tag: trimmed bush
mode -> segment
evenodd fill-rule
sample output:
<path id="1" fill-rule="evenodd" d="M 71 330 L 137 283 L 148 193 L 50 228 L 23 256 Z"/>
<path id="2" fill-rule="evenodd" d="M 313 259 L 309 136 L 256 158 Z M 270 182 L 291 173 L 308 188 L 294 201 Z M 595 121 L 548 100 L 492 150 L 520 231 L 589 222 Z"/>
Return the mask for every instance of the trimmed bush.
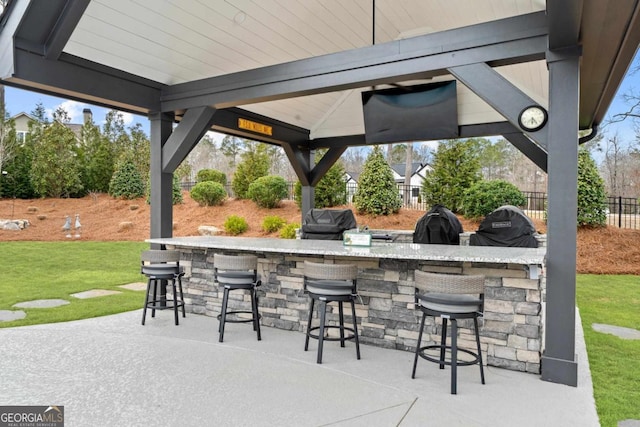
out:
<path id="1" fill-rule="evenodd" d="M 287 183 L 281 176 L 270 175 L 258 178 L 248 186 L 247 197 L 256 203 L 258 206 L 266 208 L 274 208 L 278 206 L 282 199 L 286 198 L 288 194 L 287 187 Z"/>
<path id="2" fill-rule="evenodd" d="M 286 220 L 278 216 L 266 216 L 262 222 L 262 229 L 266 232 L 270 233 L 275 232 L 279 230 L 286 225 Z"/>
<path id="3" fill-rule="evenodd" d="M 246 231 L 248 227 L 247 221 L 243 218 L 236 215 L 231 215 L 225 220 L 224 225 L 225 232 L 232 235 L 238 235 Z"/>
<path id="4" fill-rule="evenodd" d="M 129 158 L 119 165 L 110 182 L 109 187 L 109 194 L 113 197 L 127 199 L 133 199 L 143 197 L 145 194 L 145 186 L 143 180 L 134 163 Z"/>
<path id="5" fill-rule="evenodd" d="M 220 171 L 213 169 L 202 169 L 197 172 L 196 178 L 197 183 L 210 181 L 213 182 L 217 182 L 223 185 L 223 186 L 227 184 L 227 179 L 226 174 Z"/>
<path id="6" fill-rule="evenodd" d="M 207 181 L 196 183 L 190 193 L 191 198 L 201 206 L 210 206 L 221 205 L 227 197 L 227 194 L 223 185 L 219 182 Z"/>
<path id="7" fill-rule="evenodd" d="M 365 163 L 362 174 L 360 176 L 357 189 L 354 195 L 353 201 L 358 213 L 364 213 L 374 215 L 390 215 L 398 212 L 402 204 L 397 186 L 394 180 L 392 170 L 385 160 L 381 150 L 379 146 L 375 146 Z"/>
<path id="8" fill-rule="evenodd" d="M 580 227 L 606 227 L 607 219 L 606 211 L 607 207 L 607 200 L 604 185 L 604 181 L 600 175 L 596 164 L 588 150 L 584 149 L 580 149 L 578 155 L 578 177 L 577 200 L 577 225 Z"/>
<path id="9" fill-rule="evenodd" d="M 493 180 L 489 181 L 481 181 L 474 184 L 468 189 L 465 192 L 463 200 L 463 210 L 465 217 L 473 219 L 482 218 L 501 206 L 508 205 L 522 207 L 526 204 L 526 199 L 522 192 L 514 185 L 504 180 Z"/>
<path id="10" fill-rule="evenodd" d="M 284 226 L 280 231 L 280 238 L 287 239 L 295 239 L 296 237 L 296 229 L 300 228 L 300 224 L 296 223 L 289 223 Z"/>

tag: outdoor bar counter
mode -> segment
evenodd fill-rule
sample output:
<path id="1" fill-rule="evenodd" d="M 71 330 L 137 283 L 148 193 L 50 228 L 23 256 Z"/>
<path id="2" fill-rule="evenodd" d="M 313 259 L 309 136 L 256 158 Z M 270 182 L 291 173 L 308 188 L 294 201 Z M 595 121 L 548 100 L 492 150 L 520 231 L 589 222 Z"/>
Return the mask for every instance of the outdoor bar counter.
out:
<path id="1" fill-rule="evenodd" d="M 357 288 L 361 299 L 355 306 L 361 342 L 391 348 L 413 351 L 416 345 L 421 312 L 414 309 L 414 271 L 418 269 L 431 272 L 486 275 L 485 312 L 480 324 L 482 348 L 487 365 L 539 374 L 544 330 L 544 302 L 545 280 L 543 271 L 546 248 L 518 248 L 455 246 L 402 243 L 375 242 L 369 247 L 344 246 L 342 241 L 201 236 L 148 239 L 150 243 L 181 251 L 181 264 L 186 269 L 183 281 L 185 301 L 190 312 L 214 316 L 220 314 L 221 296 L 213 277 L 213 254 L 217 252 L 228 254 L 252 253 L 258 256 L 258 267 L 262 282 L 259 294 L 259 309 L 264 325 L 288 330 L 305 331 L 309 300 L 303 291 L 303 260 L 330 263 L 352 263 L 358 266 Z M 470 324 L 460 322 L 459 346 L 474 348 L 475 344 Z M 439 339 L 440 322 L 427 317 L 423 340 L 434 342 Z M 250 307 L 248 297 L 231 293 L 229 307 Z M 337 321 L 337 314 L 331 314 L 328 318 Z"/>

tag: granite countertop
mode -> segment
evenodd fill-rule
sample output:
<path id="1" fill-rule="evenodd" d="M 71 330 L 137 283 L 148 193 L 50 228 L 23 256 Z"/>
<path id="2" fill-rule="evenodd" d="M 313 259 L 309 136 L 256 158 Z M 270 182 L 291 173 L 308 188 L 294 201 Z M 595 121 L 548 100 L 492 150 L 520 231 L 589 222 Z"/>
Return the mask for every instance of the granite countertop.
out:
<path id="1" fill-rule="evenodd" d="M 459 246 L 404 243 L 374 242 L 371 247 L 344 246 L 342 241 L 328 240 L 307 240 L 267 238 L 206 236 L 194 236 L 190 237 L 160 238 L 146 239 L 148 243 L 188 248 L 237 250 L 244 251 L 281 253 L 349 257 L 428 260 L 439 261 L 458 261 L 492 263 L 507 263 L 529 265 L 543 265 L 546 252 L 546 248 L 515 248 L 471 246 Z"/>

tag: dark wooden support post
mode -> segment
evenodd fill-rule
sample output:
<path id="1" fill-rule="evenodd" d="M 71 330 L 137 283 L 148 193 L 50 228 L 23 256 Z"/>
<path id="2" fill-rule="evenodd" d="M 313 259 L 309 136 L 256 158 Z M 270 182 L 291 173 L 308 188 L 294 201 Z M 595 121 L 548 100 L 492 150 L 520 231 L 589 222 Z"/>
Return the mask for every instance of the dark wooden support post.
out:
<path id="1" fill-rule="evenodd" d="M 307 178 L 307 182 L 301 181 L 302 185 L 301 202 L 301 225 L 307 212 L 308 212 L 315 207 L 315 184 L 311 182 Z M 301 152 L 305 158 L 306 162 L 309 166 L 309 170 L 313 170 L 314 162 L 315 150 L 305 150 Z"/>
<path id="2" fill-rule="evenodd" d="M 173 173 L 167 173 L 163 172 L 163 148 L 172 133 L 172 127 L 174 115 L 169 113 L 159 113 L 155 112 L 148 115 L 151 123 L 150 128 L 151 162 L 150 160 L 150 202 L 151 206 L 150 233 L 150 238 L 157 238 L 172 237 L 173 219 L 172 211 L 173 207 L 172 200 L 172 187 Z"/>
<path id="3" fill-rule="evenodd" d="M 579 56 L 576 52 L 561 55 L 552 54 L 553 59 L 548 59 L 549 77 L 548 170 L 548 244 L 546 261 L 547 279 L 545 332 L 545 348 L 541 362 L 542 380 L 576 386 L 578 367 L 575 354 L 576 286 L 577 193 L 578 149 L 579 62 Z"/>

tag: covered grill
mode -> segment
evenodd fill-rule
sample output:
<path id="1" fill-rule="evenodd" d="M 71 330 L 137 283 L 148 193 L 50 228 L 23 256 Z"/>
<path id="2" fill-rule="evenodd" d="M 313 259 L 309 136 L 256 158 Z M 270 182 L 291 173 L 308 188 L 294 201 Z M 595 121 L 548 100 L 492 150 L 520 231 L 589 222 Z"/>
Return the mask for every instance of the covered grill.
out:
<path id="1" fill-rule="evenodd" d="M 522 210 L 514 206 L 506 205 L 495 210 L 485 217 L 476 233 L 470 236 L 470 246 L 492 246 L 515 247 L 527 247 L 538 248 L 538 242 L 535 236 L 536 232 L 535 228 L 530 218 L 524 214 Z"/>
<path id="2" fill-rule="evenodd" d="M 454 213 L 442 205 L 436 204 L 422 217 L 417 221 L 413 237 L 413 243 L 439 244 L 458 245 L 460 241 L 460 235 L 463 231 L 463 227 Z"/>
<path id="3" fill-rule="evenodd" d="M 341 210 L 321 209 L 311 209 L 305 216 L 303 221 L 301 239 L 308 239 L 331 240 L 342 240 L 344 231 L 358 227 L 353 213 L 350 209 Z"/>

